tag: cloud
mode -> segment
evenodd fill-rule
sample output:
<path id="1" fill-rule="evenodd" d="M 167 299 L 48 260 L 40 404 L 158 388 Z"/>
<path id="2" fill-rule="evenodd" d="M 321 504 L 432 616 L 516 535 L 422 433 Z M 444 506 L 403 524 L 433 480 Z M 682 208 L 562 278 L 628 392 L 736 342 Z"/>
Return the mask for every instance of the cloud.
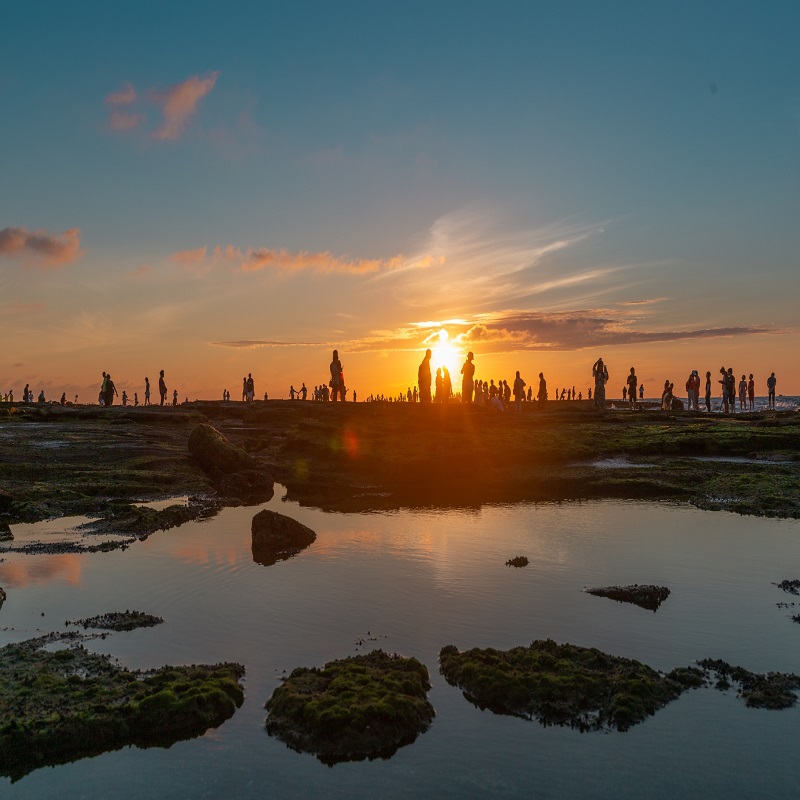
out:
<path id="1" fill-rule="evenodd" d="M 127 82 L 120 91 L 110 93 L 106 96 L 105 101 L 108 105 L 114 106 L 119 105 L 128 105 L 134 103 L 137 98 L 137 94 L 132 84 Z"/>
<path id="2" fill-rule="evenodd" d="M 23 256 L 27 263 L 44 267 L 58 267 L 72 262 L 84 253 L 80 248 L 80 230 L 76 228 L 68 230 L 60 234 L 52 234 L 42 230 L 30 231 L 20 227 L 0 229 L 0 256 Z"/>
<path id="3" fill-rule="evenodd" d="M 213 89 L 220 73 L 215 71 L 202 78 L 195 76 L 171 87 L 163 93 L 152 92 L 155 101 L 161 108 L 164 118 L 163 124 L 151 136 L 157 140 L 177 140 L 185 128 L 190 118 L 195 114 L 199 101 Z"/>
<path id="4" fill-rule="evenodd" d="M 109 109 L 109 126 L 112 131 L 120 132 L 133 130 L 145 121 L 146 117 L 142 114 L 119 108 L 128 106 L 136 102 L 138 96 L 136 91 L 131 83 L 126 83 L 121 90 L 108 94 L 105 98 L 105 102 Z"/>
<path id="5" fill-rule="evenodd" d="M 308 271 L 323 274 L 341 274 L 364 275 L 414 267 L 423 269 L 442 262 L 441 258 L 426 254 L 410 259 L 401 254 L 387 258 L 352 258 L 348 256 L 337 256 L 328 251 L 289 251 L 285 249 L 255 248 L 242 249 L 231 245 L 226 246 L 202 247 L 175 252 L 170 257 L 171 261 L 182 266 L 196 269 L 214 264 L 231 266 L 245 273 L 270 269 L 288 272 Z"/>
<path id="6" fill-rule="evenodd" d="M 25 314 L 38 312 L 44 309 L 45 305 L 39 302 L 24 303 L 20 302 L 11 302 L 4 307 L 5 312 L 9 314 Z"/>
<path id="7" fill-rule="evenodd" d="M 236 340 L 232 341 L 211 342 L 211 346 L 239 349 L 255 349 L 271 347 L 301 347 L 312 346 L 316 347 L 330 344 L 331 343 L 318 341 L 306 342 L 292 342 L 272 340 Z"/>
<path id="8" fill-rule="evenodd" d="M 637 327 L 638 321 L 622 312 L 604 309 L 561 312 L 542 312 L 510 311 L 493 314 L 479 315 L 471 321 L 429 321 L 422 326 L 418 322 L 389 331 L 380 331 L 350 344 L 350 349 L 359 351 L 406 350 L 421 349 L 435 339 L 441 327 L 446 328 L 454 345 L 465 348 L 469 347 L 484 353 L 523 351 L 574 351 L 593 347 L 664 342 L 776 333 L 774 329 L 761 326 L 743 326 L 674 330 L 650 330 Z"/>

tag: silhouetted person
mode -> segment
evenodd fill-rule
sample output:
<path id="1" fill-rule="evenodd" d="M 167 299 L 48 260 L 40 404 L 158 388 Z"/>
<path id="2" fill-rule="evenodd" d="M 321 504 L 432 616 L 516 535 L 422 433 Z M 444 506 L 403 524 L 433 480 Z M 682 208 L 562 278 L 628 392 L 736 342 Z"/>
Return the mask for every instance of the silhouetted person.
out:
<path id="1" fill-rule="evenodd" d="M 768 409 L 775 410 L 776 382 L 775 372 L 772 372 L 770 376 L 767 380 L 768 396 Z"/>
<path id="2" fill-rule="evenodd" d="M 109 372 L 106 376 L 105 385 L 106 387 L 103 399 L 106 407 L 112 406 L 114 396 L 118 394 Z"/>
<path id="3" fill-rule="evenodd" d="M 452 395 L 452 383 L 449 371 L 447 367 L 442 367 L 443 398 L 443 402 L 447 403 Z"/>
<path id="4" fill-rule="evenodd" d="M 418 368 L 418 379 L 420 403 L 431 403 L 431 385 L 432 379 L 430 362 L 432 354 L 431 350 L 427 349 L 424 357 Z"/>
<path id="5" fill-rule="evenodd" d="M 162 406 L 165 404 L 167 396 L 167 389 L 166 384 L 164 378 L 164 371 L 162 368 L 159 375 L 159 382 L 160 404 Z"/>
<path id="6" fill-rule="evenodd" d="M 342 364 L 339 358 L 338 350 L 333 350 L 332 357 L 332 361 L 330 365 L 330 380 L 329 385 L 332 391 L 332 401 L 335 402 L 340 399 L 344 401 L 346 392 L 344 379 L 343 368 Z"/>
<path id="7" fill-rule="evenodd" d="M 600 357 L 592 367 L 592 373 L 595 383 L 594 395 L 595 401 L 595 407 L 600 410 L 603 410 L 605 406 L 605 385 L 609 379 L 609 374 L 606 366 Z"/>
<path id="8" fill-rule="evenodd" d="M 537 399 L 541 408 L 543 408 L 546 402 L 547 398 L 547 386 L 546 381 L 542 372 L 539 372 L 539 384 L 538 388 Z"/>
<path id="9" fill-rule="evenodd" d="M 151 397 L 149 377 L 145 377 L 145 386 L 144 401 L 144 405 L 147 406 L 151 404 L 150 396 Z"/>
<path id="10" fill-rule="evenodd" d="M 307 388 L 304 382 L 303 382 L 300 390 L 301 394 L 301 398 L 304 402 L 307 398 Z M 265 395 L 265 400 L 266 398 L 266 393 Z"/>
<path id="11" fill-rule="evenodd" d="M 516 371 L 516 373 L 513 388 L 513 393 L 515 400 L 515 411 L 521 411 L 521 404 L 525 394 L 524 387 L 526 386 L 526 382 L 521 378 L 520 371 Z"/>
<path id="12" fill-rule="evenodd" d="M 711 412 L 711 372 L 707 371 L 706 375 L 705 390 L 705 403 L 708 414 Z"/>
<path id="13" fill-rule="evenodd" d="M 474 377 L 475 367 L 473 361 L 474 355 L 471 350 L 467 355 L 461 370 L 462 378 L 462 403 L 471 403 L 472 399 L 474 384 Z"/>
<path id="14" fill-rule="evenodd" d="M 749 376 L 747 387 L 748 394 L 749 408 L 750 412 L 754 410 L 755 386 L 754 381 L 754 377 L 752 373 Z"/>
<path id="15" fill-rule="evenodd" d="M 636 396 L 638 379 L 635 373 L 635 368 L 631 366 L 629 375 L 626 381 L 628 392 L 628 399 L 632 409 L 636 409 Z M 624 394 L 623 399 L 624 401 Z"/>
<path id="16" fill-rule="evenodd" d="M 435 402 L 440 403 L 444 402 L 444 394 L 442 370 L 439 366 L 436 371 L 434 382 L 434 388 L 435 392 L 434 396 Z"/>

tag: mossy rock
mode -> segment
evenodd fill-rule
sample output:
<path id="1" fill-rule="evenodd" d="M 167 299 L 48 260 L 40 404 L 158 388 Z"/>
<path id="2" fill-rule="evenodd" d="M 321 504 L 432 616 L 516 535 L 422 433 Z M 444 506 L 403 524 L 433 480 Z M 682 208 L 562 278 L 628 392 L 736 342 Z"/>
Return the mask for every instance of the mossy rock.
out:
<path id="1" fill-rule="evenodd" d="M 216 475 L 223 473 L 231 473 L 254 469 L 256 465 L 255 459 L 243 449 L 234 445 L 211 425 L 200 423 L 192 430 L 188 440 L 188 450 L 207 474 Z"/>
<path id="2" fill-rule="evenodd" d="M 649 610 L 656 612 L 662 603 L 667 599 L 670 594 L 669 588 L 660 586 L 635 584 L 624 586 L 612 586 L 588 588 L 584 590 L 591 595 L 608 598 L 620 602 L 630 603 Z"/>
<path id="3" fill-rule="evenodd" d="M 697 662 L 706 674 L 717 678 L 716 687 L 722 690 L 729 688 L 734 683 L 738 685 L 738 693 L 749 707 L 777 710 L 788 708 L 795 705 L 797 701 L 797 692 L 800 688 L 800 675 L 792 673 L 754 673 L 739 666 L 734 666 L 722 660 L 708 658 Z"/>
<path id="4" fill-rule="evenodd" d="M 507 651 L 476 648 L 461 652 L 451 644 L 440 651 L 440 668 L 447 681 L 461 689 L 468 700 L 481 708 L 487 708 L 497 713 L 537 719 L 544 725 L 566 725 L 586 731 L 603 729 L 625 731 L 679 696 L 686 687 L 676 680 L 667 677 L 638 661 L 608 655 L 596 649 L 567 644 L 560 645 L 550 639 L 534 641 L 529 647 L 517 647 Z"/>
<path id="5" fill-rule="evenodd" d="M 322 668 L 297 668 L 273 693 L 265 707 L 268 712 L 265 730 L 298 751 L 313 753 L 324 763 L 391 757 L 399 747 L 412 742 L 429 727 L 436 712 L 426 698 L 430 683 L 427 669 L 418 660 L 376 650 L 368 654 L 330 662 Z"/>
<path id="6" fill-rule="evenodd" d="M 251 546 L 253 561 L 268 567 L 280 560 L 285 560 L 297 554 L 312 544 L 316 538 L 316 533 L 306 526 L 290 517 L 265 509 L 254 515 L 251 525 Z"/>
<path id="7" fill-rule="evenodd" d="M 5 601 L 7 596 L 5 591 L 1 588 L 0 589 L 0 608 L 2 608 L 2 606 Z"/>
<path id="8" fill-rule="evenodd" d="M 178 741 L 198 736 L 227 720 L 244 701 L 240 682 L 245 670 L 241 665 L 232 663 L 168 667 L 149 672 L 133 672 L 118 666 L 107 656 L 89 652 L 79 644 L 53 652 L 42 649 L 54 639 L 69 637 L 64 634 L 34 639 L 0 648 L 0 775 L 17 780 L 36 768 L 65 763 L 131 745 L 168 747 Z"/>

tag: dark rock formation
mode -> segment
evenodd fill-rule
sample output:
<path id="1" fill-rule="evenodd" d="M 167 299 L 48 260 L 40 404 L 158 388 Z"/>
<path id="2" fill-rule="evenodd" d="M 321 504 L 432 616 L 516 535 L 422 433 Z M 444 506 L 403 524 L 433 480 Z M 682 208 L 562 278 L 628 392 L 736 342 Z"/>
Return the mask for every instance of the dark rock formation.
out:
<path id="1" fill-rule="evenodd" d="M 102 629 L 118 631 L 128 631 L 143 627 L 150 627 L 164 623 L 163 618 L 138 611 L 131 611 L 127 610 L 123 612 L 110 612 L 93 617 L 66 621 L 65 625 L 74 625 L 86 628 Z"/>
<path id="2" fill-rule="evenodd" d="M 252 553 L 254 562 L 267 566 L 274 565 L 277 561 L 287 559 L 295 555 L 313 543 L 317 536 L 313 530 L 291 518 L 269 510 L 263 510 L 254 516 L 251 527 L 252 541 Z"/>
<path id="3" fill-rule="evenodd" d="M 6 595 L 5 591 L 1 588 L 0 589 L 0 607 L 1 609 L 3 604 L 6 599 Z"/>
<path id="4" fill-rule="evenodd" d="M 8 512 L 11 508 L 14 499 L 11 495 L 6 492 L 0 490 L 0 513 L 4 513 Z"/>
<path id="5" fill-rule="evenodd" d="M 658 610 L 662 602 L 666 600 L 670 593 L 669 588 L 650 585 L 640 585 L 636 584 L 627 586 L 613 586 L 589 588 L 585 589 L 586 592 L 595 596 L 606 597 L 621 602 L 631 603 L 654 612 Z"/>
<path id="6" fill-rule="evenodd" d="M 274 483 L 270 474 L 260 470 L 249 470 L 240 472 L 223 475 L 217 484 L 217 488 L 221 495 L 228 500 L 238 499 L 247 504 L 266 502 L 270 500 L 274 493 Z"/>
<path id="7" fill-rule="evenodd" d="M 13 534 L 8 523 L 5 521 L 0 520 L 0 542 L 13 540 Z"/>
<path id="8" fill-rule="evenodd" d="M 586 731 L 603 729 L 624 731 L 643 720 L 680 695 L 686 688 L 682 682 L 665 676 L 638 661 L 608 655 L 594 648 L 585 648 L 569 644 L 560 645 L 551 640 L 536 640 L 528 647 L 517 647 L 507 651 L 477 648 L 460 653 L 452 644 L 440 651 L 440 669 L 449 683 L 460 688 L 470 702 L 498 713 L 538 719 L 543 725 L 567 725 Z"/>
<path id="9" fill-rule="evenodd" d="M 221 473 L 232 473 L 255 469 L 256 461 L 251 455 L 242 449 L 232 444 L 220 433 L 210 425 L 201 422 L 192 431 L 188 440 L 188 448 L 190 452 L 200 465 L 204 472 L 211 475 L 217 475 Z"/>
<path id="10" fill-rule="evenodd" d="M 426 698 L 430 685 L 427 669 L 417 660 L 377 651 L 327 663 L 323 669 L 297 668 L 274 692 L 265 707 L 268 712 L 266 727 L 268 733 L 281 739 L 294 749 L 315 754 L 320 761 L 330 765 L 336 762 L 389 757 L 401 746 L 410 743 L 430 726 L 436 712 Z"/>
<path id="11" fill-rule="evenodd" d="M 507 561 L 505 565 L 510 566 L 517 568 L 526 567 L 529 563 L 529 559 L 524 556 L 517 556 Z"/>
<path id="12" fill-rule="evenodd" d="M 778 583 L 774 584 L 786 592 L 795 595 L 800 595 L 800 580 L 795 579 L 791 580 L 786 579 Z"/>

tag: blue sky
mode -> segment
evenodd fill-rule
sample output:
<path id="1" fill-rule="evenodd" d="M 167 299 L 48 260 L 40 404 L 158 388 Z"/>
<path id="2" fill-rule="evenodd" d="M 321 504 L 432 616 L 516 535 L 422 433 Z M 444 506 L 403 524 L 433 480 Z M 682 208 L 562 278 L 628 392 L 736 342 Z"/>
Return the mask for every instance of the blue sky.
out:
<path id="1" fill-rule="evenodd" d="M 0 61 L 3 173 L 0 213 L 0 245 L 0 305 L 18 337 L 11 358 L 0 366 L 0 387 L 34 381 L 55 391 L 86 392 L 102 369 L 112 367 L 134 386 L 165 363 L 186 396 L 216 395 L 221 384 L 235 385 L 242 371 L 260 370 L 279 394 L 290 380 L 322 381 L 331 345 L 349 352 L 362 392 L 394 390 L 411 379 L 427 338 L 444 326 L 461 349 L 472 348 L 490 371 L 546 369 L 563 381 L 582 381 L 601 345 L 608 361 L 641 363 L 651 381 L 734 362 L 736 371 L 777 371 L 800 392 L 795 370 L 800 194 L 800 82 L 796 41 L 800 7 L 792 3 L 459 3 L 74 4 L 7 5 Z"/>

